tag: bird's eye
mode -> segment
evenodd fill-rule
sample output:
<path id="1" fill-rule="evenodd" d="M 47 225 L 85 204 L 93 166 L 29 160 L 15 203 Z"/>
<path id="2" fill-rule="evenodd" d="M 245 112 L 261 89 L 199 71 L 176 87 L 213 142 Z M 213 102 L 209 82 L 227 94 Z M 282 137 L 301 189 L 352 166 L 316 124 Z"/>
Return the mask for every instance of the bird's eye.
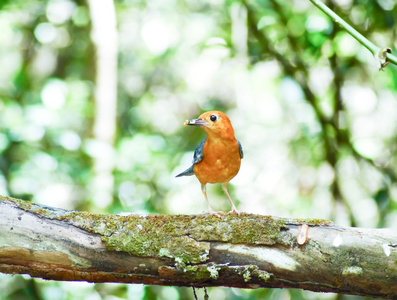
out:
<path id="1" fill-rule="evenodd" d="M 210 119 L 213 123 L 214 122 L 217 120 L 217 116 L 215 115 L 211 115 Z"/>

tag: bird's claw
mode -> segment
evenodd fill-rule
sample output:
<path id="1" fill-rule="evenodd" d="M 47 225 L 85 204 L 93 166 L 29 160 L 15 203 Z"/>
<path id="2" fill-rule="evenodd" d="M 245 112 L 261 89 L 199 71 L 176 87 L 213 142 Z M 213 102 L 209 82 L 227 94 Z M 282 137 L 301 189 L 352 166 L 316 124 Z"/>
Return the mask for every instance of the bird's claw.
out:
<path id="1" fill-rule="evenodd" d="M 224 212 L 220 211 L 215 211 L 211 209 L 208 212 L 209 215 L 211 215 L 215 216 L 219 218 L 221 218 L 223 214 L 225 214 Z M 239 216 L 240 216 L 241 212 L 236 209 L 237 208 L 232 208 L 232 210 L 227 213 L 230 214 L 235 214 Z"/>
<path id="2" fill-rule="evenodd" d="M 239 216 L 241 214 L 240 210 L 239 212 L 236 208 L 233 208 L 232 210 L 227 213 L 230 214 L 235 214 Z"/>
<path id="3" fill-rule="evenodd" d="M 209 215 L 215 216 L 219 218 L 221 218 L 223 213 L 224 212 L 219 211 L 215 211 L 211 209 L 211 210 L 208 211 Z"/>

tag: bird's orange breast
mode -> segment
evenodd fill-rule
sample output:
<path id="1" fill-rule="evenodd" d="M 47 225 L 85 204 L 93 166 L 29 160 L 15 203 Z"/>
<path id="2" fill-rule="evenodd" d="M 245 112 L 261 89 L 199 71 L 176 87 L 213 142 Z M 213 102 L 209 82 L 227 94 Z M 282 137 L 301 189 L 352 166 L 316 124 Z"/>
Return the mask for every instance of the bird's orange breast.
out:
<path id="1" fill-rule="evenodd" d="M 203 148 L 203 160 L 194 165 L 194 172 L 201 184 L 212 183 L 222 183 L 230 181 L 234 177 L 236 176 L 240 168 L 241 160 L 238 143 L 235 139 L 231 140 L 214 139 L 207 139 L 207 140 Z"/>

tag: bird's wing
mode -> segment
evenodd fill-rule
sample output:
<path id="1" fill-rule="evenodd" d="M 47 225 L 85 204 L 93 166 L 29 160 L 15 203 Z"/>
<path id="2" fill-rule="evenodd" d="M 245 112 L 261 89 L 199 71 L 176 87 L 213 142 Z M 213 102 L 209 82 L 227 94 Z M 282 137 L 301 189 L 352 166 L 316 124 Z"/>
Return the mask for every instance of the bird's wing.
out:
<path id="1" fill-rule="evenodd" d="M 240 158 L 242 159 L 244 156 L 242 147 L 241 143 L 237 140 L 239 148 Z"/>
<path id="2" fill-rule="evenodd" d="M 203 153 L 203 149 L 206 139 L 206 137 L 197 147 L 194 153 L 193 160 L 193 165 L 198 163 L 202 160 L 204 156 Z"/>
<path id="3" fill-rule="evenodd" d="M 175 176 L 178 177 L 185 176 L 189 176 L 194 175 L 194 165 L 200 162 L 203 158 L 204 157 L 203 152 L 204 142 L 205 144 L 206 139 L 204 139 L 197 147 L 194 153 L 193 160 L 193 165 L 181 173 Z"/>

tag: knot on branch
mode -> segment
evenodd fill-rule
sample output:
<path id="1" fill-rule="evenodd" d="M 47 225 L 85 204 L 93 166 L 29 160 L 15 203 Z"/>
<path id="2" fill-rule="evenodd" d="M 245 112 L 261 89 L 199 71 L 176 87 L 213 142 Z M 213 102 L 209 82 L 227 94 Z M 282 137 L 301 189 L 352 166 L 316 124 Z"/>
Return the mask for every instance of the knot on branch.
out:
<path id="1" fill-rule="evenodd" d="M 375 56 L 375 60 L 377 61 L 379 70 L 383 70 L 389 63 L 388 59 L 387 58 L 387 53 L 392 53 L 392 49 L 388 47 L 386 47 L 377 52 L 374 56 Z"/>

